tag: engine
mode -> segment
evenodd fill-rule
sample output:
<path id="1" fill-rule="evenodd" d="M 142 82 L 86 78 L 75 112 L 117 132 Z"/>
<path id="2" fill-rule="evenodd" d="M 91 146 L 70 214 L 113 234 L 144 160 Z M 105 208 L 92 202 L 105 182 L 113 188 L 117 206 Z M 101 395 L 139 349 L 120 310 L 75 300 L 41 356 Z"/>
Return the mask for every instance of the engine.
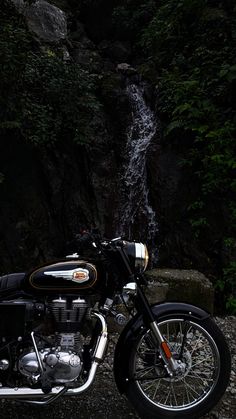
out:
<path id="1" fill-rule="evenodd" d="M 42 381 L 42 373 L 47 382 L 47 387 L 56 384 L 62 384 L 72 382 L 79 377 L 83 368 L 83 351 L 84 339 L 80 331 L 82 324 L 89 316 L 88 304 L 84 299 L 78 298 L 74 299 L 70 298 L 58 298 L 51 301 L 48 306 L 50 315 L 53 321 L 55 333 L 51 336 L 44 337 L 35 335 L 34 346 L 23 353 L 18 362 L 18 370 L 27 380 L 31 384 L 35 384 Z"/>
<path id="2" fill-rule="evenodd" d="M 80 326 L 81 323 L 84 318 L 86 313 L 88 309 L 88 303 L 83 299 L 79 298 L 71 300 L 59 298 L 52 301 L 50 305 L 51 312 L 53 313 L 56 323 L 56 330 L 66 332 L 76 332 Z"/>
<path id="3" fill-rule="evenodd" d="M 61 384 L 73 381 L 78 378 L 81 372 L 82 366 L 81 358 L 77 355 L 66 351 L 61 351 L 57 349 L 53 350 L 53 349 L 47 348 L 40 351 L 40 356 L 45 376 L 46 376 L 48 381 L 52 384 Z M 38 382 L 40 371 L 39 363 L 35 352 L 30 352 L 20 358 L 18 367 L 20 372 L 29 379 L 29 381 L 33 384 Z"/>

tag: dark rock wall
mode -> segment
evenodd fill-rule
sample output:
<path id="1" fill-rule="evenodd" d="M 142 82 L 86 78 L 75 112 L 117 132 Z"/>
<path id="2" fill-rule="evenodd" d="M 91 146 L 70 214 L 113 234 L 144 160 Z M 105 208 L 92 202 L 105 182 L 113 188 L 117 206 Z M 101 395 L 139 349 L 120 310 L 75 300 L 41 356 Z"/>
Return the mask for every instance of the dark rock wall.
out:
<path id="1" fill-rule="evenodd" d="M 4 175 L 4 182 L 0 184 L 0 272 L 27 269 L 48 259 L 65 254 L 68 243 L 80 229 L 97 227 L 107 236 L 114 234 L 115 229 L 113 216 L 119 197 L 117 193 L 118 187 L 118 172 L 122 159 L 122 150 L 125 144 L 126 121 L 129 113 L 129 107 L 123 87 L 125 77 L 116 72 L 116 65 L 108 52 L 99 47 L 89 38 L 84 24 L 75 19 L 69 11 L 71 2 L 61 2 L 67 9 L 68 20 L 71 24 L 70 33 L 65 40 L 64 14 L 55 8 L 58 19 L 52 20 L 52 7 L 42 0 L 29 7 L 23 1 L 15 2 L 27 19 L 30 29 L 34 31 L 40 45 L 44 47 L 45 41 L 50 42 L 51 46 L 55 45 L 55 36 L 60 37 L 61 30 L 60 48 L 64 49 L 67 59 L 77 62 L 85 69 L 89 69 L 101 76 L 100 88 L 97 94 L 102 106 L 97 123 L 96 136 L 88 145 L 75 145 L 68 139 L 64 142 L 57 143 L 55 147 L 36 148 L 15 137 L 2 139 L 0 146 L 0 163 L 1 171 Z M 32 25 L 37 19 L 37 27 Z M 102 27 L 102 22 L 98 22 L 98 27 Z M 54 2 L 58 7 L 60 2 Z"/>
<path id="2" fill-rule="evenodd" d="M 66 242 L 72 239 L 74 233 L 79 231 L 82 227 L 89 228 L 97 226 L 109 234 L 112 224 L 112 208 L 117 198 L 114 194 L 116 177 L 116 162 L 108 144 L 90 152 L 86 152 L 78 147 L 71 144 L 68 148 L 36 152 L 26 145 L 22 148 L 22 143 L 13 140 L 10 144 L 1 144 L 0 163 L 5 176 L 0 192 L 1 199 L 0 222 L 0 243 L 1 261 L 4 271 L 14 269 L 19 270 L 45 260 L 56 255 L 62 255 L 66 250 Z"/>

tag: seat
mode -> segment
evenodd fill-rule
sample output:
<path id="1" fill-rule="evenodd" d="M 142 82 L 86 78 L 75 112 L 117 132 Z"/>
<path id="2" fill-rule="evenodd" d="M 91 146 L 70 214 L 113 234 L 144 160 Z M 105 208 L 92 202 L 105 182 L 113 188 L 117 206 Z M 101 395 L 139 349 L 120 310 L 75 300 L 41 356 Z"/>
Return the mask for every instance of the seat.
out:
<path id="1" fill-rule="evenodd" d="M 12 273 L 14 274 L 9 274 L 2 276 L 0 276 L 0 293 L 4 291 L 11 291 L 18 290 L 22 289 L 23 281 L 25 277 L 25 273 Z"/>

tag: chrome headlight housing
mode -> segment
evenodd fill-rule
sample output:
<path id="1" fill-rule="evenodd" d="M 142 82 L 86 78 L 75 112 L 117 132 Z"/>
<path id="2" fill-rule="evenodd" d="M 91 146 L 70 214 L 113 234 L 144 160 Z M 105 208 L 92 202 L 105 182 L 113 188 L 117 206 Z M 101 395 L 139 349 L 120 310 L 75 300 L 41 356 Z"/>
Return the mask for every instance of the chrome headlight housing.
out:
<path id="1" fill-rule="evenodd" d="M 128 256 L 131 263 L 132 268 L 137 272 L 144 272 L 146 269 L 148 264 L 149 258 L 147 247 L 146 245 L 142 243 L 130 242 L 125 242 L 125 250 Z"/>

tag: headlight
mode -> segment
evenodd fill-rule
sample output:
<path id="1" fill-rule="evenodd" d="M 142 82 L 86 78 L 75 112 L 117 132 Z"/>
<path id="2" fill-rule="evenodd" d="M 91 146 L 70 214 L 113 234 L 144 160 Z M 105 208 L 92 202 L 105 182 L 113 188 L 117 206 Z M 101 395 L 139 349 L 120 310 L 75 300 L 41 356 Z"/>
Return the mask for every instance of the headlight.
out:
<path id="1" fill-rule="evenodd" d="M 136 256 L 135 259 L 135 267 L 137 268 L 141 268 L 142 271 L 145 271 L 147 267 L 149 259 L 148 250 L 147 251 L 147 246 L 141 243 L 135 243 Z"/>
<path id="2" fill-rule="evenodd" d="M 143 272 L 146 270 L 148 263 L 149 258 L 148 251 L 146 245 L 145 245 L 141 243 L 130 242 L 126 242 L 125 245 L 125 249 L 130 261 L 132 266 L 135 271 Z"/>

